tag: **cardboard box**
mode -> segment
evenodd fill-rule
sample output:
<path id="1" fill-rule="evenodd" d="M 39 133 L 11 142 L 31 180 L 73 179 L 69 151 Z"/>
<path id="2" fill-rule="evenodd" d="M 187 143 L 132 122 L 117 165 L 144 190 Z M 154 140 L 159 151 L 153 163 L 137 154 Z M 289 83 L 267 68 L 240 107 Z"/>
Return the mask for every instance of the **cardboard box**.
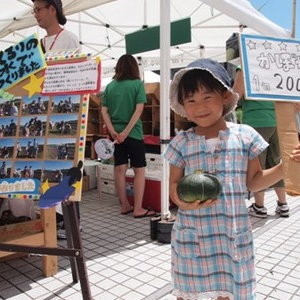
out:
<path id="1" fill-rule="evenodd" d="M 96 168 L 99 164 L 99 162 L 91 160 L 85 160 L 83 170 L 84 170 L 84 174 L 89 176 L 89 189 L 93 189 L 97 188 L 96 172 Z"/>
<path id="2" fill-rule="evenodd" d="M 161 212 L 161 172 L 157 170 L 158 171 L 151 171 L 146 172 L 146 179 L 144 195 L 143 202 L 143 206 L 145 209 L 150 208 L 157 212 Z M 134 203 L 133 177 L 133 170 L 129 169 L 126 174 L 126 191 L 128 199 L 131 205 L 135 204 Z M 169 206 L 171 208 L 175 207 L 175 205 L 170 199 Z"/>
<path id="3" fill-rule="evenodd" d="M 82 192 L 86 192 L 89 191 L 90 188 L 89 175 L 84 175 L 82 179 Z"/>

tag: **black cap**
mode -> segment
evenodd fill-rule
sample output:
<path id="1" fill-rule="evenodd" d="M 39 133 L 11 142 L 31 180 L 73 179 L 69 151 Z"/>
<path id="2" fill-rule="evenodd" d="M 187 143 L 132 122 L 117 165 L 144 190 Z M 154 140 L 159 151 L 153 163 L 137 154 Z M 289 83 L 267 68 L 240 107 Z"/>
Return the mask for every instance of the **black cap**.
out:
<path id="1" fill-rule="evenodd" d="M 48 5 L 53 5 L 55 7 L 57 15 L 57 18 L 60 25 L 65 25 L 67 21 L 67 20 L 63 12 L 62 1 L 60 0 L 42 0 L 48 3 Z M 32 0 L 32 2 L 35 2 L 37 0 Z"/>

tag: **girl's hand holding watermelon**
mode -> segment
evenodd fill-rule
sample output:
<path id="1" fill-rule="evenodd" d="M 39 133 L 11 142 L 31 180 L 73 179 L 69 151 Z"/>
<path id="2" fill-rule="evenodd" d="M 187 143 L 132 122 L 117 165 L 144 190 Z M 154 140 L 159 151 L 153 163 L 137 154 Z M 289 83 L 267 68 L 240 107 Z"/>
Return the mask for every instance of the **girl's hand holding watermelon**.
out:
<path id="1" fill-rule="evenodd" d="M 208 199 L 205 201 L 200 200 L 196 200 L 193 202 L 186 202 L 182 200 L 178 197 L 176 197 L 176 204 L 183 210 L 189 210 L 200 209 L 206 207 L 212 206 L 216 204 L 216 200 L 218 199 Z"/>

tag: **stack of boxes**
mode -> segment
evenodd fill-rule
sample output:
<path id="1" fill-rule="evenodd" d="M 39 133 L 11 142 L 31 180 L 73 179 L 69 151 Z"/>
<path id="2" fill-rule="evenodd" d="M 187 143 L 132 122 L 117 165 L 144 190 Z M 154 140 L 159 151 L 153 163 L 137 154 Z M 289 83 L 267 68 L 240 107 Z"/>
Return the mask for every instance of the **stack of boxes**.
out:
<path id="1" fill-rule="evenodd" d="M 107 194 L 113 195 L 117 195 L 114 182 L 114 165 L 112 164 L 108 164 L 100 163 L 97 167 L 98 186 L 98 190 L 101 196 L 102 193 Z"/>

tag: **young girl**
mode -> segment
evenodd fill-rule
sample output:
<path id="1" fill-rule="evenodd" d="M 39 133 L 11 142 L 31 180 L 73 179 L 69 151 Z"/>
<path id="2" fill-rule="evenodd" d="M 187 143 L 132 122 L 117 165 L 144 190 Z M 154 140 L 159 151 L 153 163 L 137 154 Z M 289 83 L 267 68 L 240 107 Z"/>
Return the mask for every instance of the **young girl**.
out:
<path id="1" fill-rule="evenodd" d="M 170 143 L 163 156 L 170 162 L 170 197 L 179 207 L 172 234 L 172 274 L 174 286 L 174 293 L 178 300 L 214 299 L 221 300 L 248 300 L 255 299 L 255 282 L 253 238 L 245 201 L 245 193 L 248 189 L 252 191 L 258 191 L 271 185 L 282 178 L 282 169 L 281 164 L 267 170 L 262 170 L 259 161 L 258 156 L 268 145 L 258 133 L 249 126 L 226 122 L 224 118 L 235 108 L 238 96 L 231 88 L 231 80 L 227 72 L 218 62 L 208 59 L 201 59 L 192 63 L 186 68 L 176 73 L 171 84 L 170 94 L 171 108 L 177 113 L 195 123 L 195 127 L 179 132 Z M 186 203 L 179 198 L 176 191 L 177 184 L 183 176 L 190 174 L 199 169 L 217 176 L 222 184 L 222 191 L 218 199 L 211 199 L 203 203 L 196 201 L 192 203 Z"/>

